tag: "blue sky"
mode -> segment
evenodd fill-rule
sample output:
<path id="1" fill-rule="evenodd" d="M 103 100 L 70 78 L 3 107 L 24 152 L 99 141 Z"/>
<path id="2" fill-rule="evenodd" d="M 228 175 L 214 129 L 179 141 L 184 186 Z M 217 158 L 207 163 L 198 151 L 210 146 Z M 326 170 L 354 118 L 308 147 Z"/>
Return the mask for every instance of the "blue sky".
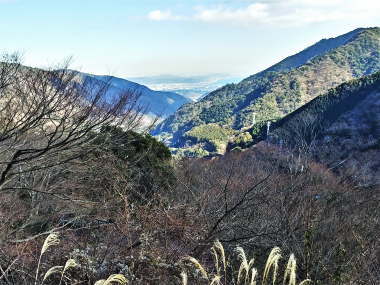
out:
<path id="1" fill-rule="evenodd" d="M 6 0 L 0 0 L 0 36 L 1 42 L 0 51 L 21 51 L 24 55 L 24 63 L 33 66 L 47 66 L 61 61 L 70 56 L 74 57 L 72 67 L 87 72 L 127 77 L 167 74 L 192 75 L 214 73 L 228 73 L 234 75 L 246 76 L 267 67 L 285 57 L 299 51 L 321 39 L 341 34 L 358 27 L 380 26 L 380 1 L 376 0 L 187 0 Z"/>

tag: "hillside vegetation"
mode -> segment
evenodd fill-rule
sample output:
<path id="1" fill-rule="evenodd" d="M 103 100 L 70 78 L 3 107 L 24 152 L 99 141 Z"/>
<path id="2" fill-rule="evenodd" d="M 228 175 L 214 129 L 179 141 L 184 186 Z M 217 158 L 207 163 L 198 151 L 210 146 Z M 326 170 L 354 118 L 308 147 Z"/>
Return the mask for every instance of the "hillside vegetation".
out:
<path id="1" fill-rule="evenodd" d="M 272 125 L 272 130 L 268 140 L 277 144 L 283 144 L 293 149 L 310 152 L 318 159 L 333 166 L 341 162 L 340 167 L 348 168 L 355 172 L 355 177 L 366 183 L 380 183 L 379 177 L 380 171 L 380 117 L 379 113 L 380 101 L 380 73 L 376 73 L 360 79 L 347 82 L 319 97 Z"/>
<path id="2" fill-rule="evenodd" d="M 173 159 L 168 148 L 149 134 L 138 132 L 141 117 L 135 111 L 136 98 L 132 92 L 119 93 L 119 100 L 110 104 L 106 91 L 110 84 L 86 85 L 64 66 L 60 69 L 43 70 L 22 67 L 17 56 L 5 56 L 0 69 L 0 284 L 34 285 L 107 284 L 197 285 L 300 284 L 376 284 L 380 278 L 380 240 L 379 185 L 356 183 L 349 179 L 353 173 L 344 169 L 340 172 L 314 161 L 307 155 L 266 143 L 259 144 L 250 150 L 229 153 L 212 159 L 194 158 Z M 234 133 L 232 129 L 226 130 L 217 124 L 211 123 L 192 129 L 187 135 L 201 144 L 212 140 L 216 149 Z M 345 98 L 358 98 L 349 90 L 359 90 L 361 85 L 369 88 L 380 79 L 375 75 L 361 81 L 355 81 L 341 88 L 342 92 L 328 96 L 327 112 Z M 373 102 L 372 112 L 378 110 L 377 88 L 358 104 Z M 241 144 L 249 141 L 251 136 L 245 132 L 240 136 Z M 361 112 L 356 113 L 354 121 L 361 120 Z"/>
<path id="3" fill-rule="evenodd" d="M 319 95 L 325 93 L 331 88 L 351 79 L 374 73 L 380 69 L 380 28 L 369 28 L 367 29 L 358 29 L 347 34 L 333 39 L 324 40 L 264 71 L 245 79 L 239 83 L 227 85 L 209 94 L 199 102 L 184 105 L 173 115 L 157 126 L 152 134 L 159 134 L 173 147 L 187 147 L 193 143 L 186 140 L 185 133 L 198 126 L 214 123 L 224 127 L 242 131 L 255 125 L 259 125 L 267 121 L 275 121 L 290 113 Z"/>

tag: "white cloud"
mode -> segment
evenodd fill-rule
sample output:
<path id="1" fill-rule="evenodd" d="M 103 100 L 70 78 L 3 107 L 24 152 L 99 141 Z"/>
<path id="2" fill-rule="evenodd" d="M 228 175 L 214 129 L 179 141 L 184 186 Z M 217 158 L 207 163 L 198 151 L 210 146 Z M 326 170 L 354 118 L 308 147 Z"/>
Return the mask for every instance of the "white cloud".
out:
<path id="1" fill-rule="evenodd" d="M 171 11 L 169 10 L 165 11 L 159 10 L 153 10 L 155 11 L 151 11 L 148 15 L 148 18 L 153 21 L 159 21 L 176 20 L 180 20 L 184 19 L 184 17 L 176 15 L 173 15 Z"/>
<path id="2" fill-rule="evenodd" d="M 161 11 L 159 10 L 150 12 L 148 16 L 151 20 L 190 20 L 205 22 L 223 22 L 236 24 L 285 25 L 300 25 L 327 22 L 345 20 L 375 19 L 380 19 L 378 12 L 380 9 L 380 1 L 376 0 L 263 0 L 253 1 L 246 6 L 239 8 L 230 8 L 225 5 L 216 7 L 197 7 L 192 15 L 188 17 L 173 14 L 169 11 Z"/>
<path id="3" fill-rule="evenodd" d="M 221 7 L 214 9 L 210 9 L 198 8 L 198 14 L 194 15 L 194 19 L 208 22 L 219 21 L 233 21 L 238 20 L 242 22 L 253 21 L 260 21 L 268 17 L 268 5 L 263 3 L 256 3 L 248 6 L 248 7 L 240 9 L 229 9 Z"/>

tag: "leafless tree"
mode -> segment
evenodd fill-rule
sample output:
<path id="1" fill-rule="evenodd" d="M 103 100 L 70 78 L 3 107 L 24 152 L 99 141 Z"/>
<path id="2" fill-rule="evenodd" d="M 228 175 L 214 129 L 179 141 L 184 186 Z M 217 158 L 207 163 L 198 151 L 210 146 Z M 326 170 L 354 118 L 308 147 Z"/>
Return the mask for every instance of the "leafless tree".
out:
<path id="1" fill-rule="evenodd" d="M 21 66 L 18 55 L 7 55 L 0 65 L 0 191 L 9 190 L 14 186 L 10 182 L 17 176 L 67 162 L 81 155 L 102 126 L 113 125 L 119 125 L 126 129 L 136 128 L 141 117 L 137 103 L 137 95 L 126 92 L 111 99 L 107 93 L 109 85 L 107 82 L 95 81 L 87 82 L 76 72 L 70 71 L 67 63 L 55 68 L 47 70 L 38 69 Z"/>
<path id="2" fill-rule="evenodd" d="M 254 254 L 258 262 L 265 260 L 263 254 L 275 246 L 279 246 L 287 253 L 293 252 L 297 257 L 299 276 L 308 277 L 326 284 L 333 280 L 340 284 L 352 284 L 341 282 L 350 265 L 365 268 L 378 267 L 378 249 L 373 254 L 369 252 L 370 244 L 378 243 L 374 240 L 378 233 L 375 224 L 378 224 L 378 212 L 376 204 L 379 196 L 378 189 L 361 190 L 341 182 L 325 167 L 309 160 L 303 171 L 294 173 L 290 164 L 289 153 L 279 149 L 275 150 L 263 143 L 254 149 L 241 153 L 232 153 L 212 161 L 189 161 L 189 170 L 185 169 L 183 175 L 178 178 L 181 183 L 177 190 L 177 199 L 188 199 L 189 208 L 194 208 L 197 221 L 201 223 L 203 231 L 198 234 L 198 243 L 193 254 L 201 258 L 209 249 L 212 241 L 218 239 L 228 248 L 232 248 L 238 244 Z M 359 252 L 371 256 L 371 261 L 355 264 L 359 259 Z M 376 270 L 370 269 L 371 274 L 376 275 Z M 360 275 L 361 280 L 367 278 Z"/>
<path id="3" fill-rule="evenodd" d="M 281 127 L 274 131 L 277 140 L 285 144 L 286 146 L 296 150 L 304 154 L 310 153 L 313 149 L 315 145 L 316 140 L 321 131 L 322 125 L 321 118 L 316 114 L 305 114 L 292 117 Z"/>

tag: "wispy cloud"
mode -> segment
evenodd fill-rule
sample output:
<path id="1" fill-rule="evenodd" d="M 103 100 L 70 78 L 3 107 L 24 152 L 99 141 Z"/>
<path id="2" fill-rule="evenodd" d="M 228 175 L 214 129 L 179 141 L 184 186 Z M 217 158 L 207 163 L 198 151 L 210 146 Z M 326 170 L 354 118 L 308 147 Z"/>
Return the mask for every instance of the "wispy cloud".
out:
<path id="1" fill-rule="evenodd" d="M 194 19 L 206 22 L 236 21 L 242 22 L 257 21 L 265 21 L 265 19 L 269 17 L 268 5 L 263 3 L 257 3 L 249 5 L 248 7 L 238 9 L 229 9 L 225 7 L 218 7 L 213 9 L 209 9 L 202 7 L 197 8 L 197 13 L 193 17 Z"/>
<path id="2" fill-rule="evenodd" d="M 261 0 L 257 1 L 252 1 L 244 6 L 239 8 L 231 8 L 226 4 L 219 6 L 208 7 L 204 6 L 194 8 L 193 14 L 189 16 L 179 15 L 173 14 L 170 10 L 166 11 L 157 10 L 149 13 L 148 18 L 152 20 L 160 21 L 167 20 L 189 20 L 213 23 L 224 22 L 236 24 L 287 25 L 300 25 L 352 19 L 363 19 L 380 18 L 378 11 L 380 11 L 380 1 L 374 0 L 276 0 Z"/>

